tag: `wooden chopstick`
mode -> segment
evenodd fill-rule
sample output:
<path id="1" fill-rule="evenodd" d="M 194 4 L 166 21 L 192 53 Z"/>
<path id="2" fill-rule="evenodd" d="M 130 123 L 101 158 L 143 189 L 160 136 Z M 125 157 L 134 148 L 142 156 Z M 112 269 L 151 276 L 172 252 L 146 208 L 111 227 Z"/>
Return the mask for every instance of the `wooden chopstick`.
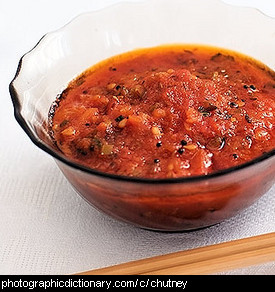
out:
<path id="1" fill-rule="evenodd" d="M 217 244 L 168 254 L 139 260 L 103 268 L 78 273 L 77 275 L 190 275 L 211 274 L 219 272 L 258 264 L 268 262 L 275 261 L 275 232 L 271 233 Z"/>

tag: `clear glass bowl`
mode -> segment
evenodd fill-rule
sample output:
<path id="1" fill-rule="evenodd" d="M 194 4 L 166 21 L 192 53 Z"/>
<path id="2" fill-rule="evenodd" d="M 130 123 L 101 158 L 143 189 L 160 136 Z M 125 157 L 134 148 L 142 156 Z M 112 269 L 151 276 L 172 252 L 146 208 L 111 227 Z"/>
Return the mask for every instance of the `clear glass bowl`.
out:
<path id="1" fill-rule="evenodd" d="M 258 59 L 275 70 L 275 20 L 264 15 L 254 9 L 234 7 L 215 0 L 151 0 L 141 3 L 121 3 L 99 11 L 81 15 L 59 30 L 45 35 L 33 49 L 21 58 L 15 77 L 10 85 L 10 92 L 14 106 L 16 119 L 34 143 L 40 148 L 55 158 L 58 165 L 75 190 L 96 208 L 114 217 L 144 228 L 167 231 L 178 231 L 194 229 L 209 226 L 231 217 L 250 205 L 267 191 L 275 181 L 275 150 L 243 165 L 204 176 L 170 179 L 144 179 L 112 175 L 84 167 L 71 161 L 58 151 L 52 143 L 47 130 L 48 114 L 51 104 L 73 78 L 92 65 L 110 56 L 137 48 L 173 43 L 195 43 L 213 45 L 238 51 Z"/>

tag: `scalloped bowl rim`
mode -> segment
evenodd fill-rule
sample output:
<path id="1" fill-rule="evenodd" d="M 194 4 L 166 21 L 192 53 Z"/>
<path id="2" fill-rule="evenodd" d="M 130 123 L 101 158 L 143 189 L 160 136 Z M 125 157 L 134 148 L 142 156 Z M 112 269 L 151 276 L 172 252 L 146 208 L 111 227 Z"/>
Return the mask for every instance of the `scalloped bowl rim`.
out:
<path id="1" fill-rule="evenodd" d="M 15 75 L 9 85 L 9 89 L 14 109 L 14 115 L 16 120 L 34 144 L 54 158 L 75 169 L 100 177 L 106 177 L 110 179 L 118 180 L 141 183 L 154 184 L 189 183 L 187 182 L 204 181 L 229 174 L 233 172 L 242 170 L 275 156 L 275 148 L 272 150 L 252 160 L 234 167 L 227 168 L 204 175 L 198 175 L 173 178 L 155 178 L 135 177 L 113 174 L 96 170 L 77 163 L 69 159 L 62 154 L 54 151 L 44 143 L 37 139 L 21 114 L 21 107 L 19 99 L 19 95 L 14 84 L 20 74 L 25 57 L 31 54 L 42 45 L 45 38 L 53 34 L 58 33 L 72 25 L 77 20 L 85 16 L 103 12 L 107 9 L 111 9 L 115 6 L 132 5 L 140 5 L 155 1 L 157 0 L 146 0 L 148 1 L 134 2 L 129 2 L 125 1 L 113 4 L 107 7 L 93 11 L 81 13 L 60 28 L 44 34 L 34 47 L 27 52 L 20 58 Z M 242 6 L 241 7 L 255 12 L 273 20 L 275 19 L 275 18 L 265 14 L 257 8 Z M 214 2 L 220 3 L 225 6 L 235 6 L 224 2 L 220 0 L 211 0 Z"/>

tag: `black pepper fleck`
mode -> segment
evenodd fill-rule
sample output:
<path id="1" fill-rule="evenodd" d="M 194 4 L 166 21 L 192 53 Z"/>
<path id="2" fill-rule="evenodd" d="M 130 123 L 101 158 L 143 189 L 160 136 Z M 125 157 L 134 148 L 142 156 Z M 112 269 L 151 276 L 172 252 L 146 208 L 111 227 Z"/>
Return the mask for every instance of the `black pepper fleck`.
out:
<path id="1" fill-rule="evenodd" d="M 236 159 L 238 158 L 238 155 L 237 154 L 233 154 L 233 158 Z"/>
<path id="2" fill-rule="evenodd" d="M 230 102 L 229 105 L 231 108 L 238 108 L 238 104 L 234 102 Z"/>
<path id="3" fill-rule="evenodd" d="M 178 153 L 181 154 L 183 154 L 185 150 L 183 149 L 185 148 L 180 148 L 179 150 L 178 148 Z"/>
<path id="4" fill-rule="evenodd" d="M 187 141 L 183 140 L 181 140 L 180 144 L 183 146 L 187 145 Z"/>
<path id="5" fill-rule="evenodd" d="M 161 161 L 158 159 L 154 159 L 154 163 L 159 163 Z"/>
<path id="6" fill-rule="evenodd" d="M 158 143 L 157 141 L 156 147 L 158 147 L 158 148 L 162 146 L 162 142 L 160 140 Z"/>
<path id="7" fill-rule="evenodd" d="M 125 117 L 121 115 L 119 116 L 114 120 L 117 122 L 119 122 L 123 120 L 124 118 L 125 120 Z"/>
<path id="8" fill-rule="evenodd" d="M 245 120 L 249 123 L 252 123 L 252 121 L 250 117 L 246 114 L 245 116 Z"/>

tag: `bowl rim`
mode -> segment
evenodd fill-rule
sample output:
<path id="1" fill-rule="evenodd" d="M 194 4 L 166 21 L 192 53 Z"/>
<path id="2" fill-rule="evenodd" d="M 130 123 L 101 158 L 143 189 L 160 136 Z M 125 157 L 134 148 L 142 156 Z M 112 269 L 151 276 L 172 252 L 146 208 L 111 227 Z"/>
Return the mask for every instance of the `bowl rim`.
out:
<path id="1" fill-rule="evenodd" d="M 53 150 L 49 147 L 33 134 L 33 132 L 25 120 L 21 112 L 22 107 L 20 101 L 19 94 L 14 83 L 18 78 L 23 67 L 25 57 L 30 54 L 41 45 L 47 36 L 60 31 L 70 25 L 76 20 L 84 15 L 98 13 L 114 6 L 129 4 L 132 5 L 137 5 L 151 2 L 150 1 L 134 2 L 121 2 L 93 11 L 81 13 L 57 30 L 49 32 L 42 36 L 35 46 L 27 52 L 20 58 L 15 75 L 9 85 L 9 90 L 13 106 L 15 119 L 33 143 L 39 148 L 44 151 L 57 160 L 73 168 L 95 176 L 108 178 L 114 180 L 118 180 L 125 181 L 148 184 L 161 184 L 184 183 L 205 181 L 230 174 L 248 168 L 268 159 L 275 156 L 275 147 L 274 149 L 259 156 L 249 161 L 236 166 L 224 169 L 204 175 L 199 175 L 171 178 L 157 178 L 135 177 L 121 175 L 104 172 L 82 165 L 71 160 L 64 156 L 61 152 L 59 153 Z M 266 17 L 274 20 L 275 18 L 268 15 L 256 8 L 243 6 L 236 6 L 236 8 L 240 7 L 256 11 Z M 225 6 L 235 6 L 219 0 L 212 0 L 221 3 Z"/>

